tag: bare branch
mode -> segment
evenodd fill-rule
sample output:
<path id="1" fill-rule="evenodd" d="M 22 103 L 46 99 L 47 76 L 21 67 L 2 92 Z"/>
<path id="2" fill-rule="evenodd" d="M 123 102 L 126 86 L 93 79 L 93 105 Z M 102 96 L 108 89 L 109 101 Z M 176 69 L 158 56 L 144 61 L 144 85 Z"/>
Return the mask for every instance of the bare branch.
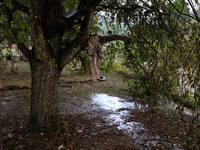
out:
<path id="1" fill-rule="evenodd" d="M 125 41 L 123 40 L 127 41 L 131 41 L 131 37 L 129 36 L 118 35 L 114 34 L 116 35 L 103 36 L 99 36 L 99 40 L 101 44 L 102 43 L 116 40 L 122 40 Z"/>

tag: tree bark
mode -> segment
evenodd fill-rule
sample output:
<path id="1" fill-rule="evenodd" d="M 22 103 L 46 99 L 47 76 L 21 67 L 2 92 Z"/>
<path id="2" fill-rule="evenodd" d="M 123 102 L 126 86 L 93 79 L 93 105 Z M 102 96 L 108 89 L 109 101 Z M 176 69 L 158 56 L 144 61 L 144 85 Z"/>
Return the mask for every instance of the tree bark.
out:
<path id="1" fill-rule="evenodd" d="M 48 60 L 44 60 L 42 63 L 37 61 L 33 61 L 31 64 L 31 68 L 32 86 L 31 100 L 30 119 L 29 124 L 30 126 L 34 126 L 40 129 L 40 130 L 44 130 L 48 131 L 53 129 L 56 128 L 56 124 L 55 124 L 58 120 L 58 93 L 57 95 L 58 89 L 58 83 L 59 79 L 62 69 L 60 69 L 58 65 L 55 64 L 51 65 Z"/>
<path id="2" fill-rule="evenodd" d="M 61 61 L 58 55 L 60 51 L 60 47 L 61 39 L 63 35 L 63 26 L 61 22 L 57 18 L 61 17 L 60 11 L 62 6 L 61 4 L 61 0 L 54 0 L 48 1 L 46 0 L 42 1 L 38 0 L 33 1 L 29 0 L 29 4 L 30 18 L 32 18 L 32 34 L 33 46 L 30 56 L 29 61 L 31 68 L 31 76 L 32 80 L 31 93 L 30 114 L 29 127 L 33 127 L 35 130 L 50 131 L 58 128 L 59 121 L 58 120 L 58 83 L 59 79 L 62 69 L 61 65 Z"/>

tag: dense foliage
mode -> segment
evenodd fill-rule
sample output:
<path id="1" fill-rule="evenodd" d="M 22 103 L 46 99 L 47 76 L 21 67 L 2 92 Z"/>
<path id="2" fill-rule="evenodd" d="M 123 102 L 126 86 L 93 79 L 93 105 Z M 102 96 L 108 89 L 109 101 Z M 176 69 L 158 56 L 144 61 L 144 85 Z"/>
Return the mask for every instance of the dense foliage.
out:
<path id="1" fill-rule="evenodd" d="M 129 70 L 129 74 L 131 74 L 132 78 L 129 82 L 129 90 L 135 95 L 139 95 L 146 98 L 154 107 L 161 99 L 172 100 L 180 104 L 181 108 L 183 106 L 193 109 L 195 115 L 192 118 L 190 129 L 186 129 L 188 133 L 185 140 L 189 149 L 199 149 L 199 138 L 195 139 L 199 129 L 199 125 L 198 121 L 200 101 L 199 100 L 199 64 L 199 52 L 200 48 L 199 41 L 199 18 L 196 11 L 199 7 L 199 4 L 196 0 L 196 8 L 192 5 L 191 1 L 186 2 L 184 1 L 174 1 L 173 3 L 170 1 L 147 1 L 149 2 L 140 1 L 131 5 L 131 1 L 127 1 L 124 3 L 109 3 L 109 8 L 114 9 L 112 13 L 105 14 L 111 19 L 105 19 L 108 29 L 115 33 L 117 33 L 119 27 L 123 28 L 124 33 L 121 34 L 131 35 L 131 41 L 126 41 L 116 46 L 114 42 L 108 45 L 109 49 L 105 53 L 108 62 L 106 64 L 104 69 L 112 68 L 115 59 L 122 55 L 125 64 Z M 116 57 L 116 53 L 121 54 Z M 115 14 L 119 14 L 116 17 Z M 123 16 L 123 20 L 120 16 Z"/>

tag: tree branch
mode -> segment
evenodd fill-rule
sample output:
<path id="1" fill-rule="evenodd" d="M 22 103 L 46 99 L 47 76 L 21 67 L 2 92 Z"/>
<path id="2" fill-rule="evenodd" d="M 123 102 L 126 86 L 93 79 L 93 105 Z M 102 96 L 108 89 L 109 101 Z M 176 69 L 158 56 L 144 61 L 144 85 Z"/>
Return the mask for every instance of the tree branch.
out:
<path id="1" fill-rule="evenodd" d="M 174 7 L 176 11 L 183 15 L 190 17 L 198 21 L 199 21 L 199 19 L 187 14 L 180 12 L 174 5 L 171 1 L 172 0 L 168 0 L 173 7 Z"/>
<path id="2" fill-rule="evenodd" d="M 77 9 L 81 17 L 85 14 L 86 8 L 86 0 L 80 0 L 78 7 L 78 9 Z"/>
<path id="3" fill-rule="evenodd" d="M 0 43 L 4 41 L 4 36 L 0 36 Z"/>
<path id="4" fill-rule="evenodd" d="M 193 2 L 190 0 L 188 0 L 188 1 L 190 5 L 191 6 L 196 18 L 197 18 L 198 22 L 200 22 L 200 17 L 198 15 L 196 10 L 195 10 Z"/>
<path id="5" fill-rule="evenodd" d="M 20 3 L 16 0 L 12 0 L 12 4 L 19 10 L 29 15 L 29 8 L 24 5 Z"/>
<path id="6" fill-rule="evenodd" d="M 136 56 L 135 57 L 129 48 L 130 42 L 129 41 L 125 41 L 125 45 L 124 48 L 131 56 L 133 58 L 136 60 L 137 59 Z M 141 65 L 141 64 L 136 61 L 135 61 L 137 64 L 139 66 L 143 69 L 145 73 L 147 73 L 146 68 Z"/>
<path id="7" fill-rule="evenodd" d="M 18 41 L 18 37 L 17 32 L 12 29 L 11 26 L 11 21 L 13 21 L 13 14 L 11 10 L 7 7 L 5 5 L 4 9 L 5 15 L 6 13 L 8 25 L 12 32 L 12 34 L 16 43 L 17 43 L 17 45 L 21 52 L 29 59 L 30 59 L 30 53 L 28 48 L 23 41 L 19 43 Z"/>
<path id="8" fill-rule="evenodd" d="M 116 40 L 122 40 L 125 41 L 123 40 L 127 41 L 131 41 L 131 37 L 129 36 L 118 35 L 114 34 L 116 35 L 103 36 L 99 36 L 99 40 L 101 44 L 102 43 Z"/>
<path id="9" fill-rule="evenodd" d="M 9 8 L 5 6 L 4 9 L 4 13 L 5 13 L 7 17 L 7 21 L 10 28 L 10 23 L 13 19 L 13 14 L 11 10 Z"/>
<path id="10" fill-rule="evenodd" d="M 87 46 L 88 35 L 90 30 L 92 26 L 93 20 L 95 13 L 97 5 L 102 1 L 100 0 L 95 0 L 86 2 L 88 3 L 80 4 L 81 3 L 85 2 L 85 0 L 81 0 L 81 1 L 79 4 L 79 6 L 83 8 L 84 6 L 88 8 L 87 9 L 83 11 L 85 16 L 80 30 L 79 33 L 75 39 L 69 44 L 65 45 L 65 49 L 59 54 L 59 58 L 60 56 L 62 62 L 61 63 L 61 67 L 63 67 L 68 63 L 75 57 L 76 57 L 81 50 L 85 47 Z M 83 6 L 80 6 L 81 5 Z M 79 10 L 80 12 L 80 9 Z"/>

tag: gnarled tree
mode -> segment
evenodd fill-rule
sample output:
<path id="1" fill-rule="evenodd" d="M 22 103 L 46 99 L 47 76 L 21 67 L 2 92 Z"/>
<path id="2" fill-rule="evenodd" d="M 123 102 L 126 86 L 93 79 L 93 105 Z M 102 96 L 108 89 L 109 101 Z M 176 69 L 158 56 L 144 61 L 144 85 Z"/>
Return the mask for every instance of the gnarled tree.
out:
<path id="1" fill-rule="evenodd" d="M 31 89 L 31 97 L 30 118 L 29 125 L 44 130 L 52 129 L 58 127 L 55 123 L 58 119 L 58 83 L 61 72 L 64 66 L 70 62 L 83 48 L 87 46 L 87 42 L 89 34 L 93 21 L 97 7 L 100 4 L 101 0 L 80 0 L 78 7 L 78 11 L 83 20 L 82 24 L 78 30 L 71 28 L 67 28 L 63 22 L 62 14 L 63 6 L 63 2 L 68 2 L 61 0 L 33 0 L 23 1 L 11 0 L 10 2 L 2 0 L 0 2 L 1 15 L 2 13 L 1 19 L 6 19 L 7 29 L 10 36 L 6 38 L 13 38 L 19 49 L 28 59 L 31 70 L 31 78 L 32 82 Z M 101 37 L 101 41 L 117 39 L 130 39 L 130 37 L 116 35 L 116 36 Z M 32 48 L 30 49 L 26 46 L 26 42 L 21 34 L 26 32 L 31 38 Z M 21 17 L 21 24 L 17 25 L 16 18 L 17 12 Z M 64 33 L 69 33 L 70 38 L 65 36 L 67 40 L 63 40 Z M 6 33 L 0 36 L 2 41 Z M 24 29 L 28 26 L 31 32 Z M 70 33 L 74 34 L 72 37 Z M 5 25 L 5 22 L 1 23 Z"/>

